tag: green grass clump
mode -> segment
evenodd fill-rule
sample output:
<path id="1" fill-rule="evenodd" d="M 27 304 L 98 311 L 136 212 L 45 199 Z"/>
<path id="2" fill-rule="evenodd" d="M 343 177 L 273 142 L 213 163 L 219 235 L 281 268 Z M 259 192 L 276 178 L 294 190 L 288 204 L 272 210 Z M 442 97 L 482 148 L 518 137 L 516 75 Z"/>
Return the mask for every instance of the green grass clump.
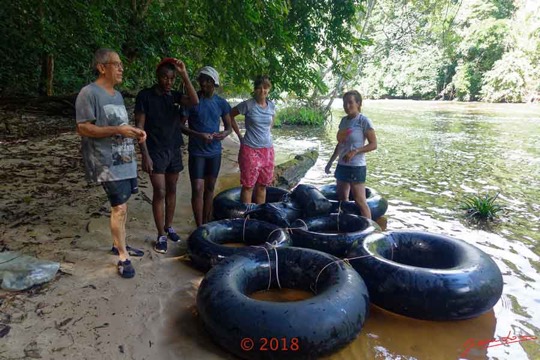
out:
<path id="1" fill-rule="evenodd" d="M 493 220 L 497 217 L 499 212 L 503 210 L 501 206 L 495 203 L 499 193 L 492 196 L 488 194 L 483 196 L 479 195 L 476 195 L 465 197 L 460 208 L 467 211 L 467 217 L 472 218 L 478 220 Z"/>
<path id="2" fill-rule="evenodd" d="M 293 106 L 282 109 L 278 112 L 276 117 L 275 124 L 278 127 L 284 124 L 292 125 L 315 126 L 323 126 L 325 122 L 325 116 L 324 112 L 320 109 L 302 106 Z"/>

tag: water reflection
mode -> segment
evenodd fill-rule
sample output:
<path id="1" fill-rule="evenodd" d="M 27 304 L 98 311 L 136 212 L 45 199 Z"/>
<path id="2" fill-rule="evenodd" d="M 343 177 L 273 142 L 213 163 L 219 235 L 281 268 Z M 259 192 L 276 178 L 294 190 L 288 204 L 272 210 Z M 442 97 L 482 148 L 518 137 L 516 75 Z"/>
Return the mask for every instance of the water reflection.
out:
<path id="1" fill-rule="evenodd" d="M 469 339 L 492 339 L 495 333 L 496 321 L 493 310 L 475 319 L 469 320 L 446 322 L 440 322 L 416 320 L 394 314 L 372 305 L 368 319 L 365 324 L 361 334 L 352 344 L 330 357 L 332 359 L 448 359 L 458 359 L 466 351 L 466 359 L 484 359 L 487 354 L 487 348 L 474 347 L 469 350 L 467 344 Z"/>

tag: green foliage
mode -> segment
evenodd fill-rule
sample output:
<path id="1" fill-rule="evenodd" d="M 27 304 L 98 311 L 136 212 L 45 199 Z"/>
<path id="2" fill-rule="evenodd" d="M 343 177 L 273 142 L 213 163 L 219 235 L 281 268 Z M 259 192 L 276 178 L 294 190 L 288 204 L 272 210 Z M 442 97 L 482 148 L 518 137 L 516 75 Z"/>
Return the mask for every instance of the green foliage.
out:
<path id="1" fill-rule="evenodd" d="M 499 193 L 493 196 L 489 196 L 489 194 L 482 196 L 478 195 L 468 196 L 464 198 L 460 207 L 462 210 L 466 210 L 468 218 L 479 220 L 494 220 L 499 212 L 502 211 L 502 207 L 495 202 L 499 194 Z"/>
<path id="2" fill-rule="evenodd" d="M 225 91 L 235 93 L 251 89 L 250 81 L 255 75 L 263 73 L 269 74 L 277 91 L 288 91 L 303 97 L 313 87 L 321 88 L 325 86 L 320 74 L 315 70 L 315 65 L 330 62 L 335 52 L 344 52 L 358 43 L 350 25 L 361 0 L 305 0 L 301 1 L 205 0 L 179 1 L 136 0 L 130 1 L 23 0 L 4 3 L 0 15 L 4 30 L 0 36 L 0 51 L 7 55 L 0 65 L 0 92 L 5 93 L 35 93 L 40 79 L 44 75 L 40 60 L 46 55 L 53 56 L 55 61 L 54 85 L 57 93 L 68 93 L 76 91 L 93 78 L 89 65 L 94 51 L 101 46 L 117 50 L 125 64 L 124 88 L 136 90 L 153 82 L 155 66 L 163 56 L 176 56 L 185 62 L 192 77 L 197 69 L 205 65 L 213 65 L 220 73 Z"/>
<path id="3" fill-rule="evenodd" d="M 0 52 L 5 55 L 0 65 L 0 94 L 35 94 L 47 75 L 43 59 L 54 58 L 54 89 L 57 94 L 74 92 L 93 79 L 90 64 L 93 53 L 99 46 L 117 49 L 125 65 L 124 90 L 135 91 L 154 82 L 155 65 L 165 56 L 178 57 L 185 62 L 193 79 L 200 66 L 212 65 L 220 72 L 224 95 L 250 93 L 252 77 L 264 73 L 270 75 L 274 85 L 274 94 L 287 92 L 289 96 L 308 100 L 304 103 L 320 105 L 325 95 L 334 98 L 349 88 L 358 87 L 366 97 L 390 97 L 430 99 L 441 96 L 463 100 L 524 101 L 540 92 L 540 3 L 509 0 L 466 0 L 460 1 L 420 0 L 401 1 L 387 0 L 281 0 L 265 1 L 243 0 L 201 0 L 179 1 L 144 0 L 121 1 L 49 0 L 6 1 L 0 12 L 3 30 L 0 34 Z"/>
<path id="4" fill-rule="evenodd" d="M 367 93 L 374 97 L 413 98 L 413 99 L 434 98 L 438 92 L 438 85 L 437 80 L 444 64 L 442 60 L 442 55 L 437 49 L 430 46 L 426 46 L 415 51 L 396 53 L 390 57 L 382 59 L 378 64 L 367 64 L 365 70 L 365 76 L 360 80 L 362 93 Z M 432 64 L 440 64 L 438 67 Z"/>
<path id="5" fill-rule="evenodd" d="M 529 92 L 530 88 L 534 88 L 533 84 L 527 83 L 531 79 L 532 67 L 525 57 L 523 53 L 517 52 L 511 52 L 504 55 L 502 59 L 498 61 L 494 64 L 493 69 L 486 73 L 482 90 L 482 94 L 483 100 L 490 102 L 523 102 L 526 96 Z"/>
<path id="6" fill-rule="evenodd" d="M 492 68 L 493 64 L 501 58 L 505 50 L 505 46 L 508 36 L 508 21 L 490 18 L 482 21 L 476 21 L 464 31 L 465 34 L 459 46 L 457 54 L 463 66 L 458 66 L 453 80 L 457 96 L 459 100 L 478 100 L 480 94 L 484 74 Z"/>
<path id="7" fill-rule="evenodd" d="M 472 0 L 454 1 L 414 0 L 403 2 L 388 0 L 378 0 L 366 30 L 373 44 L 362 49 L 363 55 L 358 63 L 351 66 L 357 75 L 351 84 L 357 86 L 366 97 L 379 98 L 417 98 L 428 99 L 439 98 L 472 101 L 483 99 L 490 101 L 525 101 L 540 90 L 540 4 L 510 0 Z M 509 66 L 505 75 L 503 64 L 510 65 L 513 59 L 517 66 Z"/>
<path id="8" fill-rule="evenodd" d="M 323 126 L 326 118 L 324 113 L 322 109 L 306 107 L 304 106 L 291 106 L 278 111 L 275 121 L 275 126 L 278 127 L 284 124 L 293 125 L 316 126 Z"/>
<path id="9" fill-rule="evenodd" d="M 35 93 L 38 88 L 41 62 L 44 55 L 51 54 L 56 57 L 55 68 L 62 70 L 70 69 L 70 74 L 61 80 L 70 86 L 78 86 L 84 82 L 85 72 L 94 50 L 81 47 L 82 43 L 89 42 L 81 36 L 87 31 L 92 32 L 86 26 L 86 6 L 82 6 L 77 2 L 70 3 L 58 0 L 53 0 L 46 2 L 38 2 L 30 0 L 21 0 L 4 4 L 0 13 L 0 20 L 4 28 L 0 36 L 0 52 L 5 55 L 0 68 L 0 90 L 4 92 Z M 84 57 L 84 62 L 79 59 Z"/>
<path id="10" fill-rule="evenodd" d="M 459 101 L 466 101 L 475 100 L 475 96 L 479 93 L 481 86 L 482 78 L 482 74 L 475 69 L 474 65 L 466 62 L 461 62 L 461 64 L 457 66 L 455 75 L 453 77 L 452 84 L 455 89 L 455 95 Z"/>
<path id="11" fill-rule="evenodd" d="M 434 98 L 447 82 L 445 74 L 450 62 L 445 59 L 445 50 L 453 48 L 436 45 L 440 38 L 444 41 L 451 38 L 447 30 L 451 28 L 447 23 L 445 12 L 451 11 L 453 5 L 434 1 L 420 1 L 398 2 L 387 0 L 378 1 L 374 9 L 372 19 L 369 23 L 366 34 L 370 34 L 373 45 L 365 48 L 365 56 L 361 57 L 358 67 L 360 71 L 353 85 L 357 85 L 367 97 L 416 98 Z"/>

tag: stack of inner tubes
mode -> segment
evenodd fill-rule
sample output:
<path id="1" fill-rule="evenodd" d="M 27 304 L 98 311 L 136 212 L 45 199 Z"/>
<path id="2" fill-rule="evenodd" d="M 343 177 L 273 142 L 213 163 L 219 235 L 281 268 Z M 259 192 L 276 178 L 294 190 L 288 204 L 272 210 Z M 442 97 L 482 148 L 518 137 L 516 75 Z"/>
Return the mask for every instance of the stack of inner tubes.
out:
<path id="1" fill-rule="evenodd" d="M 463 241 L 445 236 L 418 231 L 398 231 L 383 233 L 372 220 L 359 216 L 359 209 L 354 201 L 338 202 L 334 185 L 318 188 L 308 185 L 300 185 L 291 192 L 268 187 L 267 204 L 247 205 L 240 203 L 240 187 L 220 193 L 214 200 L 214 216 L 220 220 L 201 226 L 188 238 L 188 251 L 194 265 L 208 272 L 200 286 L 197 298 L 197 305 L 202 321 L 214 340 L 221 346 L 242 358 L 317 358 L 343 347 L 357 336 L 367 316 L 369 300 L 386 310 L 410 317 L 427 320 L 460 320 L 478 316 L 492 308 L 502 294 L 503 281 L 499 268 L 487 254 Z M 314 296 L 306 300 L 280 303 L 256 300 L 248 296 L 258 291 L 278 288 L 300 289 L 313 292 Z M 367 189 L 367 197 L 373 220 L 386 213 L 388 202 L 372 189 Z M 223 246 L 231 242 L 257 246 L 238 248 Z M 279 341 L 279 346 L 269 341 Z"/>
<path id="2" fill-rule="evenodd" d="M 213 216 L 214 220 L 239 218 L 243 218 L 246 211 L 255 210 L 259 205 L 251 204 L 245 204 L 240 201 L 241 197 L 241 187 L 236 187 L 221 192 L 213 199 Z M 267 187 L 266 194 L 266 203 L 278 203 L 287 199 L 288 195 L 290 195 L 290 191 L 284 189 L 273 187 Z"/>
<path id="3" fill-rule="evenodd" d="M 243 204 L 240 200 L 241 187 L 236 187 L 223 191 L 214 198 L 213 205 L 213 216 L 215 220 L 233 218 L 241 218 L 248 215 L 252 218 L 270 222 L 283 227 L 290 227 L 293 221 L 300 218 L 305 219 L 311 217 L 336 213 L 341 213 L 361 215 L 359 208 L 352 198 L 348 201 L 337 201 L 336 185 L 327 185 L 317 188 L 311 185 L 299 184 L 292 192 L 279 188 L 267 187 L 266 204 Z M 385 214 L 388 208 L 388 201 L 374 190 L 366 187 L 367 202 L 372 214 L 372 220 L 376 220 Z"/>

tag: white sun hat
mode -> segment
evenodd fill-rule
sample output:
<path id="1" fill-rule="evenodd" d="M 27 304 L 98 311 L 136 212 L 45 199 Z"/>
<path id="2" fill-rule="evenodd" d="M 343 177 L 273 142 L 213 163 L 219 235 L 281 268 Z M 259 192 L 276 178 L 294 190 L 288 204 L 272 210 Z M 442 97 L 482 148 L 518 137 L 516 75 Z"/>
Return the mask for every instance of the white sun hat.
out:
<path id="1" fill-rule="evenodd" d="M 214 80 L 215 86 L 219 86 L 219 76 L 218 72 L 212 67 L 210 66 L 204 66 L 199 72 L 199 76 L 202 74 L 208 75 L 210 77 Z"/>

